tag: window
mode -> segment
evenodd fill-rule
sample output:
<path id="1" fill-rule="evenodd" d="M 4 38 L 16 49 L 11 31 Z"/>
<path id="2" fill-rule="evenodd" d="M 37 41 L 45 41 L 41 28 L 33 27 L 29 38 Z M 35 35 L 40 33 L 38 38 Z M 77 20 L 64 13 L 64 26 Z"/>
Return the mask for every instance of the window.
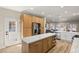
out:
<path id="1" fill-rule="evenodd" d="M 14 21 L 10 21 L 9 24 L 9 32 L 15 32 L 16 30 L 16 22 Z"/>
<path id="2" fill-rule="evenodd" d="M 69 31 L 76 31 L 77 27 L 76 24 L 69 24 L 69 29 L 68 27 Z"/>

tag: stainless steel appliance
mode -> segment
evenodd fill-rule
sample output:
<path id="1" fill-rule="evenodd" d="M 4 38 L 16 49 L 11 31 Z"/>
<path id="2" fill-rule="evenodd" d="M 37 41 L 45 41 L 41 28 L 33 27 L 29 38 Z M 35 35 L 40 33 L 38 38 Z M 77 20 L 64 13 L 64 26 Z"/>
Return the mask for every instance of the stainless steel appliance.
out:
<path id="1" fill-rule="evenodd" d="M 40 23 L 37 23 L 33 22 L 32 25 L 32 35 L 35 35 L 40 34 Z"/>

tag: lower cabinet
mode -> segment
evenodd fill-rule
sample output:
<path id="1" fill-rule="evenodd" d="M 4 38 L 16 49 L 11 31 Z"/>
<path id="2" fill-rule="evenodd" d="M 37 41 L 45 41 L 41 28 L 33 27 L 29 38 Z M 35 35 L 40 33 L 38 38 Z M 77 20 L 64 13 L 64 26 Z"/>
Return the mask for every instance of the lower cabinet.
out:
<path id="1" fill-rule="evenodd" d="M 52 44 L 53 39 L 52 41 L 52 39 L 54 38 L 50 37 L 48 39 L 48 49 L 51 49 L 52 47 L 53 42 Z"/>
<path id="2" fill-rule="evenodd" d="M 25 50 L 22 52 L 26 52 L 26 51 L 27 50 L 27 52 L 31 53 L 44 53 L 51 49 L 55 44 L 53 41 L 53 37 L 47 37 L 49 38 L 45 38 L 41 40 L 28 44 L 22 43 L 22 45 L 24 45 L 22 49 Z M 26 48 L 28 49 L 24 49 Z M 54 39 L 54 41 L 55 41 L 55 40 Z M 25 46 L 26 47 L 24 47 L 24 46 Z"/>
<path id="3" fill-rule="evenodd" d="M 29 52 L 31 53 L 35 53 L 33 52 L 37 53 L 41 53 L 42 51 L 42 40 L 35 42 L 30 44 L 29 47 Z"/>
<path id="4" fill-rule="evenodd" d="M 48 50 L 48 39 L 46 38 L 47 39 L 43 39 L 43 46 L 42 44 L 43 48 L 43 52 L 47 52 Z"/>

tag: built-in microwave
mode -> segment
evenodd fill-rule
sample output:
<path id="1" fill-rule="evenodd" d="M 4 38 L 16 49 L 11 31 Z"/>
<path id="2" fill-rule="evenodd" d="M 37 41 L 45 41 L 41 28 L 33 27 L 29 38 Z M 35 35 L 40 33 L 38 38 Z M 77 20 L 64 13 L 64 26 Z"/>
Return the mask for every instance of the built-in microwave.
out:
<path id="1" fill-rule="evenodd" d="M 40 34 L 40 23 L 37 23 L 33 22 L 32 25 L 32 35 L 35 35 Z"/>

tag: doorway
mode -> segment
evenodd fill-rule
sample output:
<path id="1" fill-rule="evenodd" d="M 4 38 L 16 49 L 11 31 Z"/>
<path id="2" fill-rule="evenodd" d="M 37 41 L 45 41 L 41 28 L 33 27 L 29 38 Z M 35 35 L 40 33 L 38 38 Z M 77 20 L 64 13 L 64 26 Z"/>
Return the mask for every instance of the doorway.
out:
<path id="1" fill-rule="evenodd" d="M 10 45 L 18 44 L 18 33 L 17 26 L 18 28 L 17 24 L 17 20 L 14 18 L 9 17 L 5 17 L 5 22 L 4 26 L 5 32 L 5 47 L 12 46 Z"/>

